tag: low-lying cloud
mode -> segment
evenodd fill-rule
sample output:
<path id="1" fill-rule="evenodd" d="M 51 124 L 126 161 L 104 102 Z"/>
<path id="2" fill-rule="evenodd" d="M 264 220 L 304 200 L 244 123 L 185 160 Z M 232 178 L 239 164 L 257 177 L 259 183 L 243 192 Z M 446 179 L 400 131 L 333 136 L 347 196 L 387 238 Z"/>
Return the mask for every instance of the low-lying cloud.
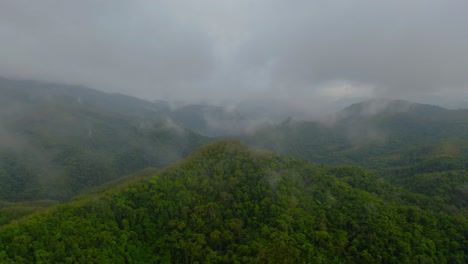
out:
<path id="1" fill-rule="evenodd" d="M 443 93 L 449 96 L 454 93 L 467 97 L 468 77 L 468 42 L 467 19 L 468 2 L 456 0 L 375 1 L 369 0 L 335 1 L 301 1 L 257 0 L 217 1 L 213 0 L 191 1 L 172 0 L 150 1 L 141 0 L 133 1 L 64 1 L 48 0 L 38 1 L 4 0 L 0 9 L 0 37 L 2 41 L 0 52 L 0 75 L 6 76 L 85 85 L 106 91 L 125 93 L 148 99 L 163 99 L 193 101 L 232 101 L 256 98 L 287 101 L 296 106 L 311 107 L 345 98 L 378 96 L 429 100 Z"/>

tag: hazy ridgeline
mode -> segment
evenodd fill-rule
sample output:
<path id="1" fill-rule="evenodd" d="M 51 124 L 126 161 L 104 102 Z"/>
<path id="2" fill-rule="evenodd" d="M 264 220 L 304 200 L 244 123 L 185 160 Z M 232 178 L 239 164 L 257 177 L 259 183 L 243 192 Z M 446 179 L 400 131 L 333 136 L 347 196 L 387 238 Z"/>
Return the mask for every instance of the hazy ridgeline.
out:
<path id="1" fill-rule="evenodd" d="M 419 263 L 468 263 L 468 42 L 468 1 L 349 0 L 345 1 L 198 0 L 140 1 L 34 1 L 0 0 L 0 263 Z"/>
<path id="2" fill-rule="evenodd" d="M 293 118 L 275 119 L 268 116 L 235 108 L 206 105 L 174 105 L 163 101 L 151 102 L 116 94 L 108 94 L 81 87 L 2 79 L 0 85 L 0 201 L 0 259 L 2 263 L 61 262 L 202 262 L 243 262 L 269 263 L 282 260 L 286 263 L 310 262 L 325 263 L 359 262 L 364 263 L 394 262 L 463 263 L 467 256 L 468 210 L 468 110 L 448 110 L 437 106 L 383 99 L 361 102 L 319 119 Z M 235 138 L 261 151 L 256 151 L 236 141 L 227 141 L 201 146 L 224 138 Z M 280 156 L 274 152 L 294 157 Z"/>

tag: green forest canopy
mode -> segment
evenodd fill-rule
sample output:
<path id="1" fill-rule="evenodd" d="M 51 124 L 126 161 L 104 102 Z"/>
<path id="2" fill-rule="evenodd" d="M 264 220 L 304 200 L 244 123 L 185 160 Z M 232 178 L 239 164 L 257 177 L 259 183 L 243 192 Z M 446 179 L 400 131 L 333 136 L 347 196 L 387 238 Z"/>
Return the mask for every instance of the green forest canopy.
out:
<path id="1" fill-rule="evenodd" d="M 0 242 L 0 259 L 2 263 L 252 263 L 433 263 L 466 263 L 468 246 L 467 241 L 468 224 L 466 208 L 456 209 L 428 196 L 407 191 L 384 181 L 373 173 L 357 167 L 312 165 L 308 162 L 266 152 L 256 152 L 237 142 L 224 141 L 204 147 L 183 161 L 149 177 L 138 179 L 42 212 L 2 227 Z"/>

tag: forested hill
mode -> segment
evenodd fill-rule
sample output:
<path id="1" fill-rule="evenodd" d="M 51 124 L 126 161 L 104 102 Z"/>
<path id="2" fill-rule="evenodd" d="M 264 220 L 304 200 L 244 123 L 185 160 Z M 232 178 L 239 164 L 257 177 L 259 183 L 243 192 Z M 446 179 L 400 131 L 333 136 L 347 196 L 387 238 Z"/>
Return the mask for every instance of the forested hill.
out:
<path id="1" fill-rule="evenodd" d="M 0 91 L 2 94 L 2 102 L 6 102 L 15 103 L 15 101 L 25 102 L 50 101 L 58 100 L 58 98 L 70 101 L 75 101 L 82 104 L 94 106 L 107 111 L 127 116 L 138 117 L 152 117 L 157 116 L 161 117 L 169 112 L 169 103 L 165 101 L 157 101 L 151 102 L 133 97 L 114 93 L 107 93 L 99 91 L 82 86 L 40 82 L 36 81 L 8 79 L 0 77 Z"/>
<path id="2" fill-rule="evenodd" d="M 465 263 L 467 256 L 468 217 L 465 210 L 454 211 L 448 206 L 425 195 L 411 193 L 387 183 L 368 171 L 354 167 L 328 167 L 264 152 L 256 152 L 237 142 L 227 141 L 205 146 L 185 160 L 152 176 L 124 184 L 29 217 L 0 228 L 0 263 L 242 263 Z"/>
<path id="3" fill-rule="evenodd" d="M 441 149 L 439 154 L 443 154 L 444 146 L 450 146 L 457 149 L 451 153 L 457 153 L 462 156 L 468 154 L 468 110 L 448 110 L 437 106 L 412 103 L 404 101 L 382 100 L 372 100 L 350 106 L 328 120 L 322 122 L 312 121 L 298 121 L 290 120 L 279 125 L 258 130 L 253 136 L 244 137 L 244 141 L 256 147 L 266 149 L 293 156 L 308 159 L 314 162 L 332 164 L 356 164 L 368 166 L 379 166 L 388 161 L 390 162 L 395 159 L 386 159 L 390 155 L 402 154 L 424 147 Z"/>
<path id="4" fill-rule="evenodd" d="M 430 196 L 455 206 L 466 208 L 468 203 L 468 110 L 448 110 L 437 106 L 412 103 L 399 100 L 372 100 L 352 105 L 343 110 L 327 122 L 310 122 L 289 120 L 277 126 L 273 126 L 259 130 L 252 136 L 244 137 L 243 141 L 260 149 L 265 149 L 322 164 L 343 164 L 364 166 L 375 171 L 385 179 L 408 190 Z"/>
<path id="5" fill-rule="evenodd" d="M 271 118 L 266 118 L 264 113 L 251 109 L 247 111 L 240 112 L 237 108 L 190 102 L 180 102 L 176 103 L 160 100 L 149 101 L 116 93 L 107 93 L 81 86 L 39 82 L 35 81 L 7 79 L 0 77 L 0 103 L 13 105 L 19 101 L 22 104 L 30 104 L 38 101 L 51 103 L 66 100 L 66 103 L 77 104 L 95 108 L 126 117 L 139 120 L 144 119 L 163 121 L 170 120 L 179 125 L 207 136 L 217 136 L 229 134 L 239 134 L 258 127 L 268 122 Z M 274 118 L 278 122 L 281 118 Z M 248 109 L 245 105 L 242 109 Z"/>
<path id="6" fill-rule="evenodd" d="M 281 124 L 265 127 L 240 138 L 254 148 L 290 155 L 293 159 L 268 152 L 256 152 L 237 142 L 228 141 L 202 146 L 218 139 L 204 136 L 186 127 L 193 128 L 208 134 L 228 130 L 238 125 L 237 131 L 245 131 L 243 126 L 251 128 L 250 119 L 222 108 L 194 104 L 172 110 L 166 102 L 150 102 L 122 95 L 105 93 L 82 87 L 0 79 L 0 263 L 191 263 L 202 262 L 250 263 L 464 263 L 467 258 L 468 214 L 468 111 L 447 109 L 402 101 L 374 100 L 351 105 L 326 122 L 301 122 L 289 119 Z M 173 165 L 198 149 L 191 157 Z M 56 206 L 57 202 L 68 202 L 74 196 L 74 201 Z M 342 165 L 362 166 L 366 169 Z"/>
<path id="7" fill-rule="evenodd" d="M 402 100 L 380 99 L 373 99 L 353 104 L 345 108 L 338 113 L 338 118 L 341 119 L 369 117 L 381 115 L 404 114 L 422 118 L 437 118 L 446 117 L 457 111 L 447 109 L 434 105 L 414 103 L 408 101 Z"/>
<path id="8" fill-rule="evenodd" d="M 166 116 L 164 106 L 125 96 L 105 93 L 81 87 L 38 83 L 34 82 L 0 79 L 0 200 L 16 201 L 50 199 L 64 201 L 90 187 L 102 184 L 146 167 L 156 167 L 161 168 L 181 159 L 203 144 L 211 140 L 178 124 Z"/>

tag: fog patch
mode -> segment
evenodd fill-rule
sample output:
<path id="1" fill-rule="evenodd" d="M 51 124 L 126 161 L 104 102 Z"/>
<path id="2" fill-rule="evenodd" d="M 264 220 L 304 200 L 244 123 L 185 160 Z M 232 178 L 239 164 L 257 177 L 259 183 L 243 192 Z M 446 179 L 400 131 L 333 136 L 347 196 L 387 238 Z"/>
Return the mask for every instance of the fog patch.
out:
<path id="1" fill-rule="evenodd" d="M 383 144 L 387 142 L 387 133 L 383 130 L 367 124 L 359 124 L 353 125 L 349 124 L 346 134 L 348 142 L 355 147 L 361 147 L 368 144 Z"/>
<path id="2" fill-rule="evenodd" d="M 171 130 L 180 135 L 184 135 L 185 134 L 185 130 L 184 127 L 177 123 L 171 118 L 170 117 L 166 117 L 164 122 L 163 123 L 162 128 L 165 129 Z"/>
<path id="3" fill-rule="evenodd" d="M 232 120 L 224 118 L 210 114 L 205 114 L 204 117 L 208 130 L 213 132 L 213 134 L 218 135 L 248 135 L 253 133 L 257 130 L 263 127 L 274 124 L 270 118 L 265 117 L 261 117 L 251 116 Z"/>
<path id="4" fill-rule="evenodd" d="M 270 169 L 265 172 L 265 176 L 264 177 L 265 179 L 270 185 L 273 190 L 276 190 L 280 181 L 282 177 L 283 176 L 279 173 Z"/>

